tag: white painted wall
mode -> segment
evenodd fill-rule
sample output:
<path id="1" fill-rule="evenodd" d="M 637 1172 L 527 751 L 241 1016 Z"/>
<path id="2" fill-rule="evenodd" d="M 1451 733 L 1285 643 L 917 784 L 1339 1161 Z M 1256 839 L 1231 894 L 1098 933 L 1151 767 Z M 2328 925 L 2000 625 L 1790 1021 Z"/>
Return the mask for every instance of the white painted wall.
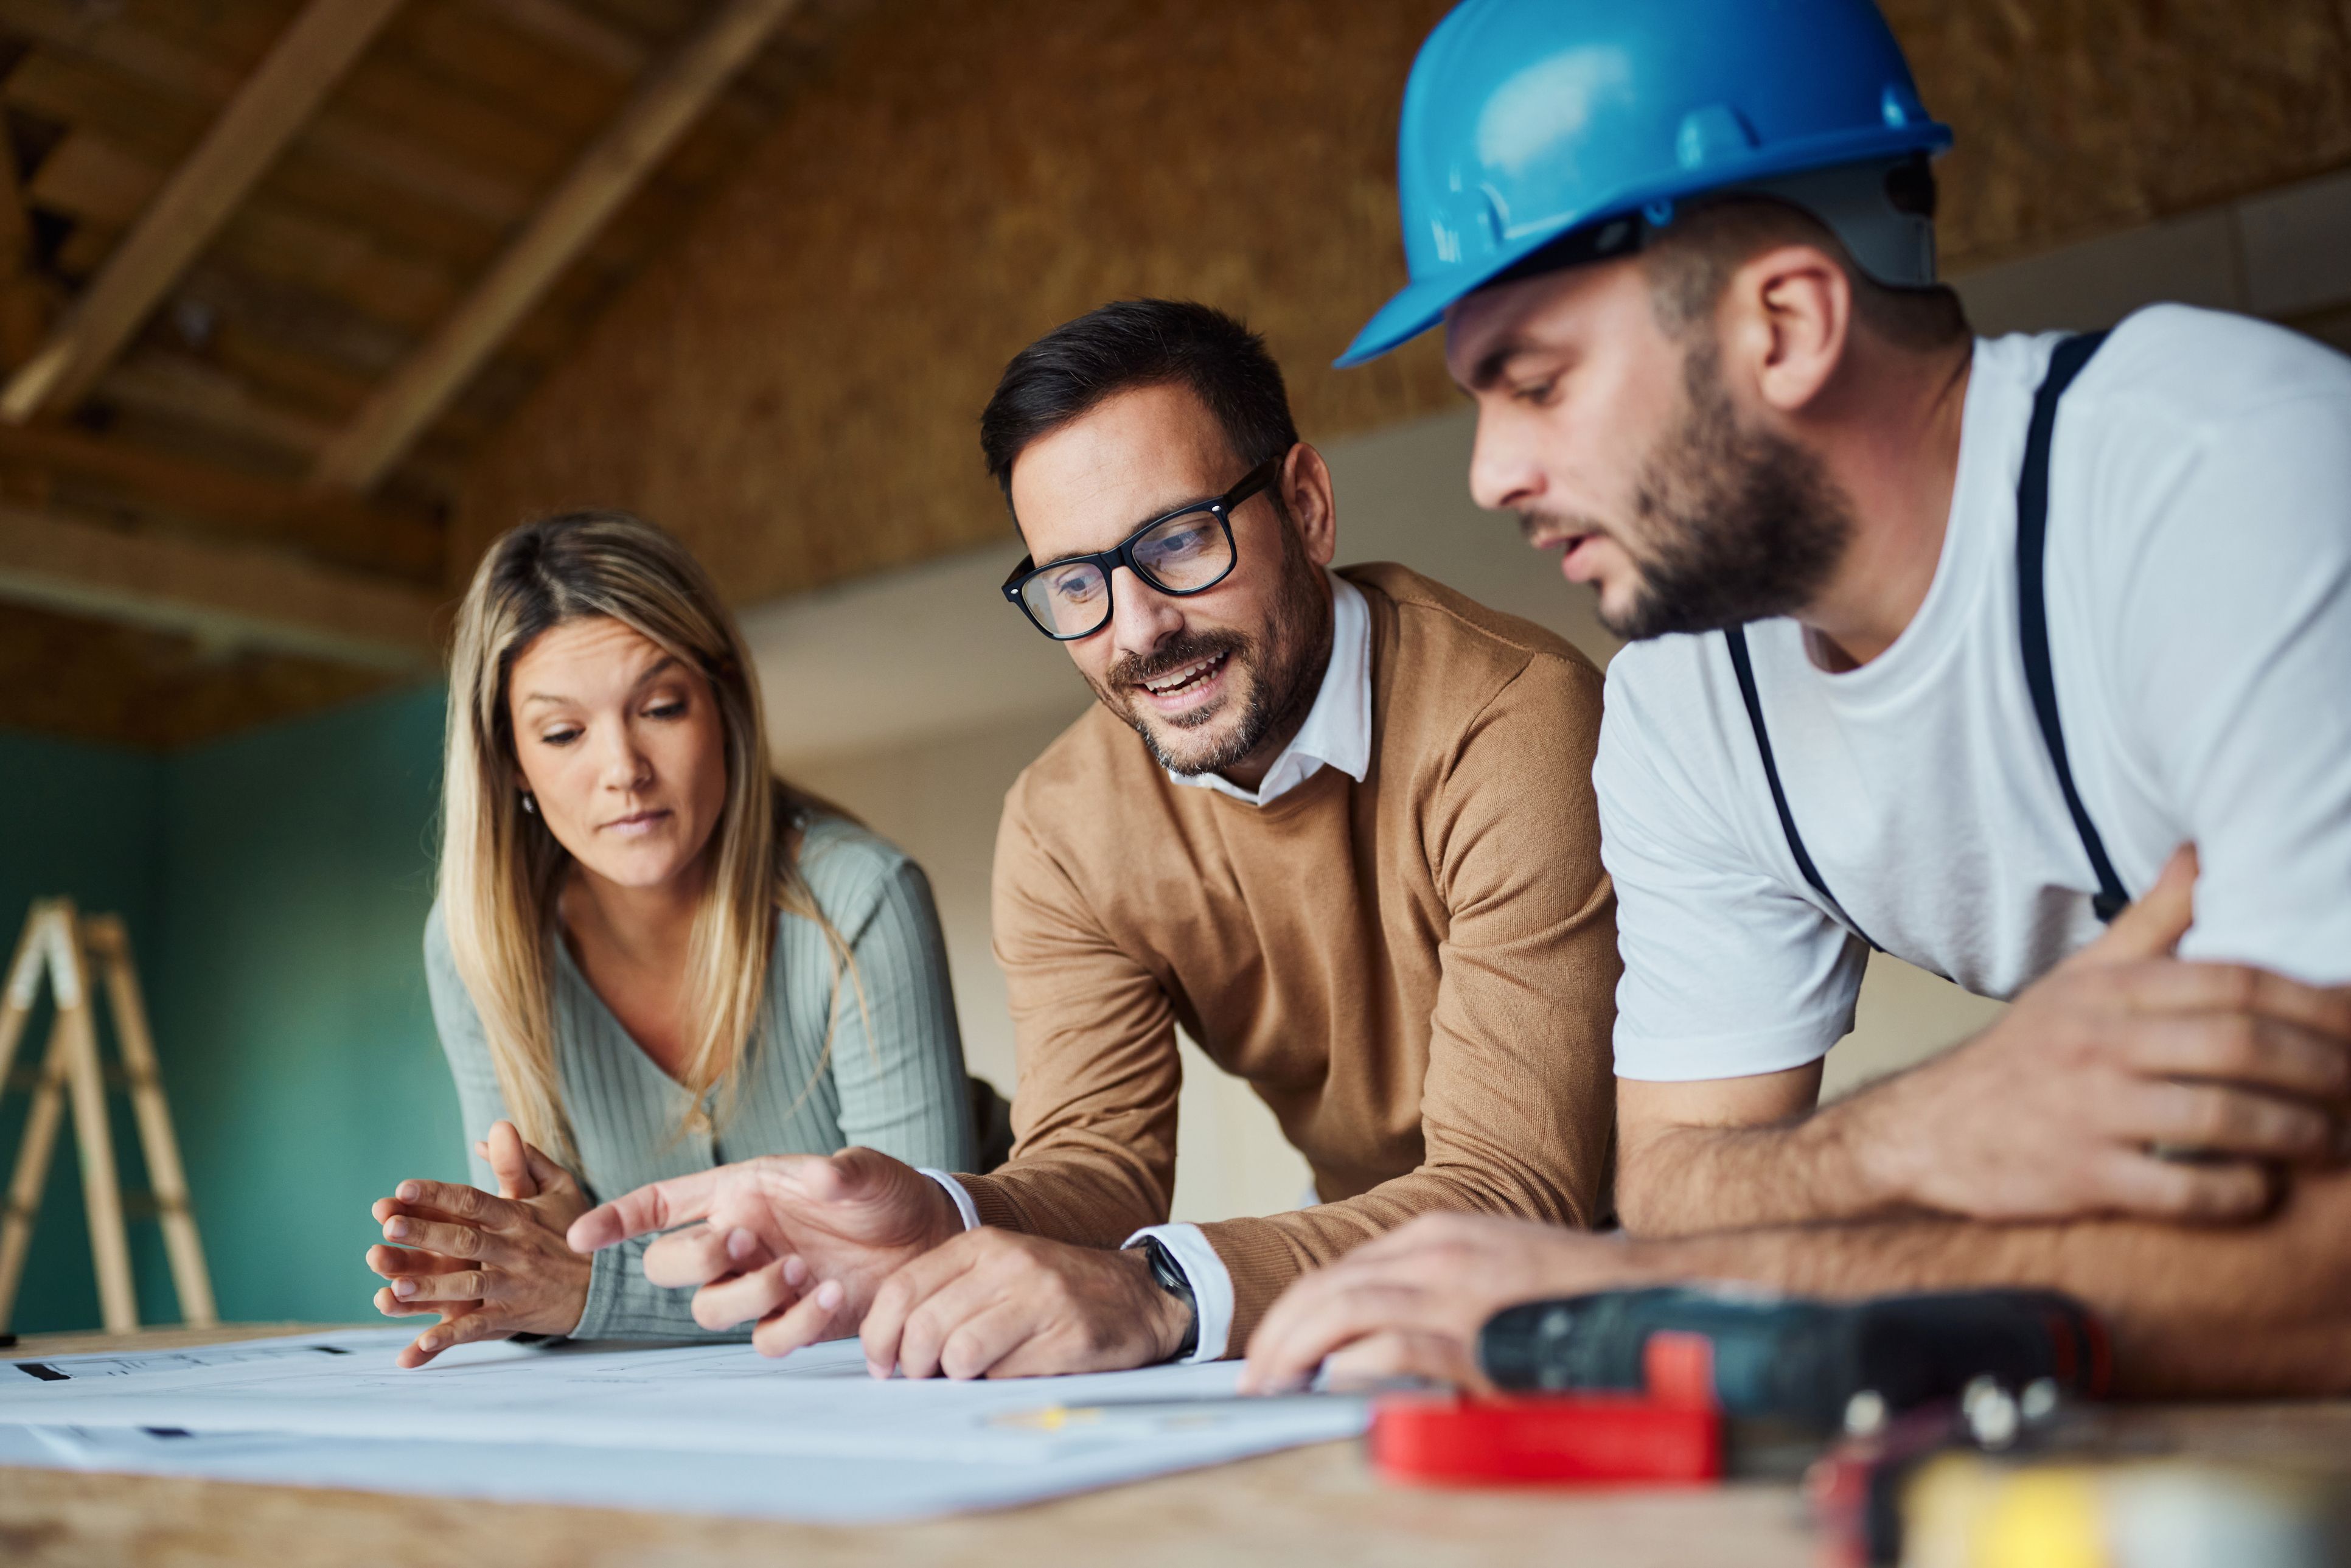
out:
<path id="1" fill-rule="evenodd" d="M 856 810 L 925 864 L 940 899 L 969 1061 L 1008 1091 L 1013 1078 L 1010 1032 L 987 936 L 988 867 L 999 800 L 1019 770 L 1090 699 L 1061 652 L 1032 630 L 996 590 L 1020 550 L 1008 524 L 1002 546 L 755 610 L 744 619 L 759 664 L 780 761 L 796 779 Z M 2299 316 L 2351 299 L 2351 176 L 2339 176 L 1957 279 L 1983 332 L 2109 324 L 2142 303 L 2162 298 Z M 1546 624 L 1604 661 L 1614 644 L 1592 618 L 1590 598 L 1523 547 L 1510 520 L 1472 507 L 1464 484 L 1472 424 L 1467 409 L 1330 445 L 1343 560 L 1400 560 L 1495 607 Z M 1198 1218 L 1279 1210 L 1301 1200 L 1306 1172 L 1261 1103 L 1187 1047 L 1179 1141 L 1178 1217 Z M 2000 1008 L 1904 964 L 1880 958 L 1869 969 L 1855 1033 L 1830 1056 L 1831 1093 L 1919 1061 L 1983 1027 Z"/>

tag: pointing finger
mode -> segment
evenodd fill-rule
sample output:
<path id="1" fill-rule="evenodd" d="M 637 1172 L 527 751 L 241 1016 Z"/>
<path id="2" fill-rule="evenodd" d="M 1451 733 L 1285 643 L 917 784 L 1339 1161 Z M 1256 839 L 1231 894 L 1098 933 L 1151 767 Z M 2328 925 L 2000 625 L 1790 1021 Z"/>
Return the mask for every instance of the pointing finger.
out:
<path id="1" fill-rule="evenodd" d="M 569 1228 L 566 1239 L 575 1252 L 590 1253 L 638 1235 L 663 1230 L 706 1218 L 726 1166 L 720 1166 L 641 1186 L 581 1216 Z"/>

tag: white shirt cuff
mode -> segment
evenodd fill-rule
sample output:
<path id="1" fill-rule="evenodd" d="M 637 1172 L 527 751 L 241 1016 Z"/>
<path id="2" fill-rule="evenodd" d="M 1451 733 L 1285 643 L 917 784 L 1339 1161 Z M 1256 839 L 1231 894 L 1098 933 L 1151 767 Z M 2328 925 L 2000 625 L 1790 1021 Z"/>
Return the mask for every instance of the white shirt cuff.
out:
<path id="1" fill-rule="evenodd" d="M 967 1231 L 980 1227 L 980 1221 L 974 1204 L 967 1191 L 948 1173 L 933 1168 L 917 1167 L 919 1174 L 932 1179 L 944 1187 L 953 1202 L 961 1219 L 964 1229 Z"/>
<path id="2" fill-rule="evenodd" d="M 1183 1359 L 1186 1364 L 1217 1362 L 1226 1355 L 1234 1313 L 1234 1291 L 1229 1273 L 1201 1229 L 1193 1224 L 1172 1224 L 1143 1228 L 1128 1238 L 1122 1247 L 1131 1249 L 1146 1238 L 1157 1239 L 1182 1270 L 1193 1290 L 1198 1329 L 1196 1348 Z"/>

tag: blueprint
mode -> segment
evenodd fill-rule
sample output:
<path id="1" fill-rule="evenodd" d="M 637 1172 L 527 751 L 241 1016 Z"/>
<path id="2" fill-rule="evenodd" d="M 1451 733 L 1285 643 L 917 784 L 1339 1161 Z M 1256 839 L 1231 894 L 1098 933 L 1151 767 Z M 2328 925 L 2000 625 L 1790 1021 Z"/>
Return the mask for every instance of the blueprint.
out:
<path id="1" fill-rule="evenodd" d="M 467 1345 L 413 1373 L 392 1364 L 411 1332 L 394 1328 L 300 1336 L 188 1350 L 0 1360 L 0 1463 L 847 1522 L 905 1519 L 1011 1504 L 1360 1433 L 1367 1417 L 1363 1401 L 1336 1397 L 1234 1398 L 1235 1364 L 1054 1378 L 967 1383 L 871 1379 L 855 1341 L 836 1342 L 769 1362 L 743 1345 L 663 1347 Z"/>

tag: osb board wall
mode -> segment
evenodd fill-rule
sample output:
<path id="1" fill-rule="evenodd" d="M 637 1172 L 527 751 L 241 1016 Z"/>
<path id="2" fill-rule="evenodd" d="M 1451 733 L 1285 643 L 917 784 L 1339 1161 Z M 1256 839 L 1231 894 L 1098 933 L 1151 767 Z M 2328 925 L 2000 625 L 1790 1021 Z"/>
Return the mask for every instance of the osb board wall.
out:
<path id="1" fill-rule="evenodd" d="M 576 503 L 630 505 L 681 532 L 740 601 L 758 601 L 993 540 L 1012 549 L 1000 504 L 977 466 L 975 418 L 1008 355 L 1055 323 L 1105 299 L 1140 293 L 1197 297 L 1241 312 L 1266 333 L 1286 369 L 1306 434 L 1323 440 L 1443 408 L 1456 396 L 1429 340 L 1358 371 L 1333 372 L 1327 362 L 1402 278 L 1392 182 L 1395 106 L 1412 54 L 1446 0 L 887 0 L 856 28 L 729 188 L 551 376 L 468 476 L 451 559 L 462 573 L 492 532 L 533 511 Z M 1960 268 L 2117 228 L 2351 162 L 2351 4 L 2331 0 L 1891 0 L 1929 106 L 1960 129 L 1960 148 L 1944 162 L 1946 260 Z"/>
<path id="2" fill-rule="evenodd" d="M 2304 178 L 2351 162 L 2351 0 L 1880 0 L 1911 58 L 1928 105 L 1959 133 L 1958 147 L 1944 162 L 1944 259 L 1954 270 L 2012 257 Z"/>
<path id="3" fill-rule="evenodd" d="M 465 488 L 455 561 L 475 554 L 485 532 L 547 505 L 591 500 L 632 504 L 685 536 L 732 591 L 747 600 L 800 589 L 1011 534 L 977 457 L 976 417 L 1008 355 L 1056 323 L 1105 299 L 1137 293 L 1197 297 L 1245 312 L 1288 368 L 1302 419 L 1319 434 L 1367 427 L 1424 413 L 1450 394 L 1428 348 L 1354 373 L 1326 369 L 1366 308 L 1401 280 L 1392 188 L 1395 107 L 1413 52 L 1446 0 L 904 0 L 878 7 L 679 248 L 633 288 L 495 445 Z"/>

